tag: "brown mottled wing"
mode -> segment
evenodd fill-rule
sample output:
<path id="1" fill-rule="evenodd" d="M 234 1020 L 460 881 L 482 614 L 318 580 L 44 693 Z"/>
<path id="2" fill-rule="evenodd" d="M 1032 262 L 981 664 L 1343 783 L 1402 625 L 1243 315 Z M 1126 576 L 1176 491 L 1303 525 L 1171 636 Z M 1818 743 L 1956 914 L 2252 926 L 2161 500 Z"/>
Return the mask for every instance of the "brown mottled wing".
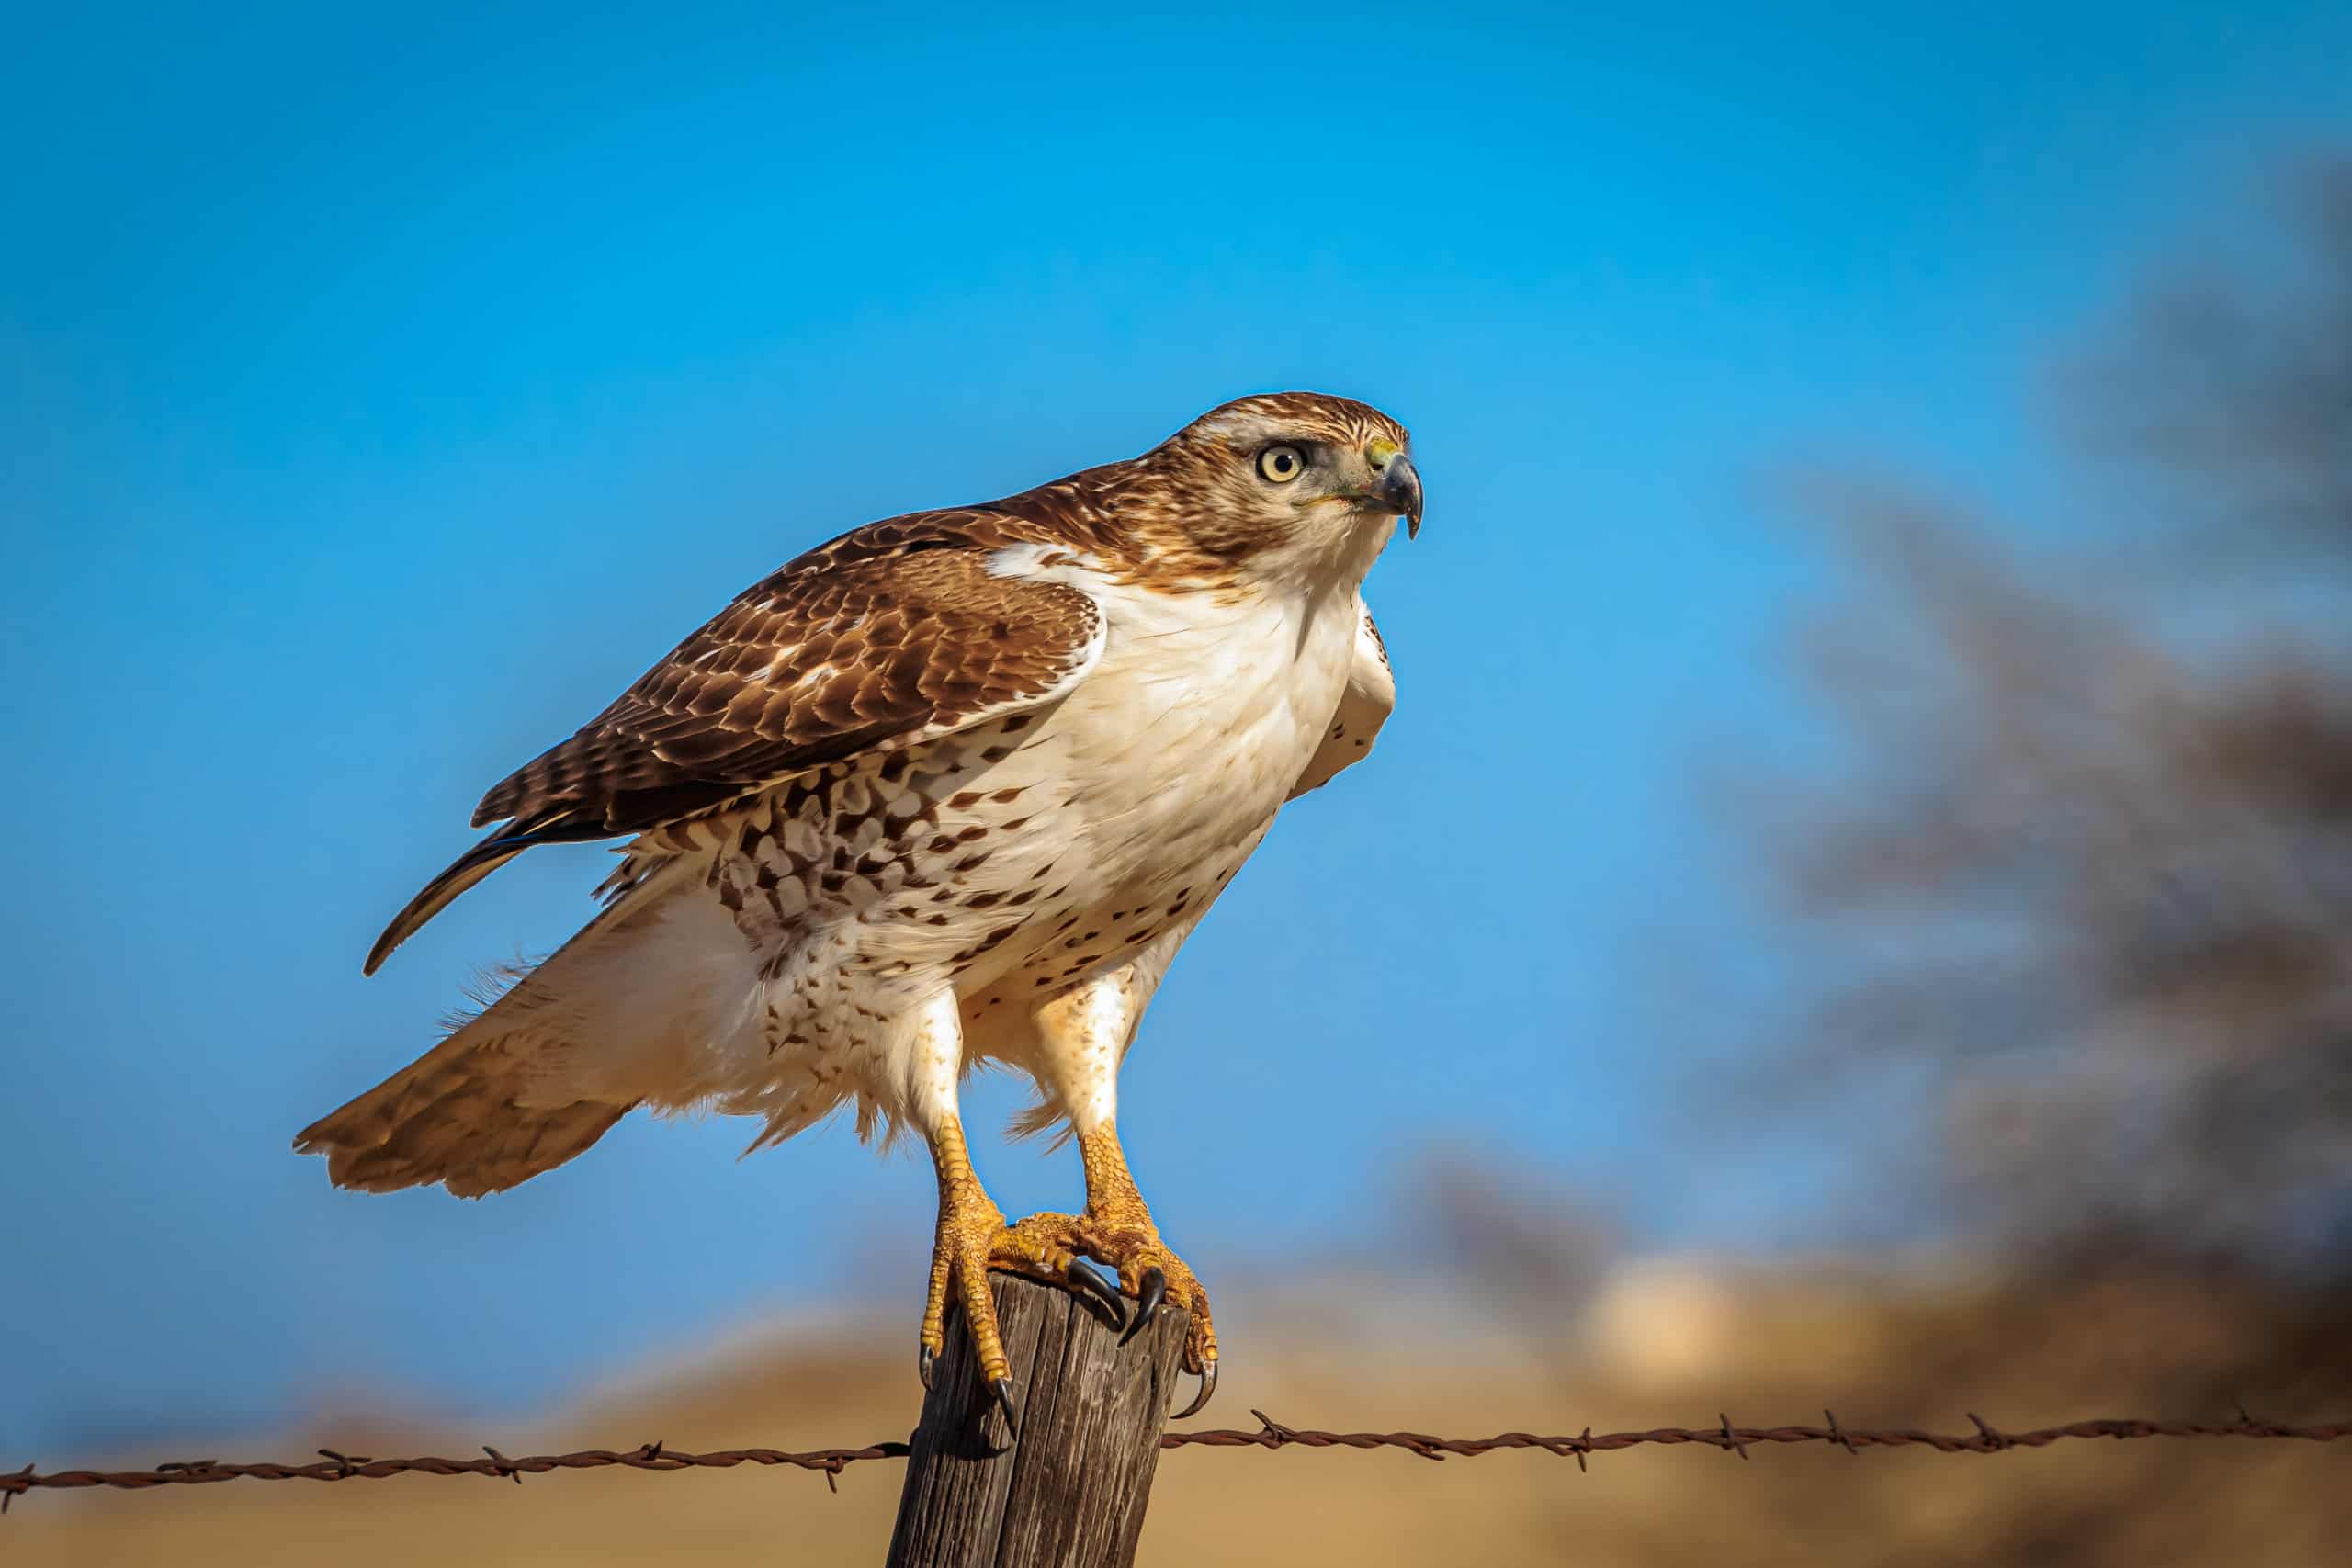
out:
<path id="1" fill-rule="evenodd" d="M 1329 782 L 1337 773 L 1365 756 L 1396 704 L 1396 687 L 1385 644 L 1368 610 L 1359 599 L 1360 618 L 1349 680 L 1339 705 L 1320 744 L 1287 798 L 1294 799 Z"/>
<path id="2" fill-rule="evenodd" d="M 867 751 L 893 750 L 1060 697 L 1080 680 L 1102 649 L 1103 619 L 1091 597 L 1069 585 L 990 573 L 991 548 L 1018 539 L 1019 521 L 978 513 L 922 514 L 870 525 L 798 558 L 752 587 L 653 667 L 595 719 L 488 792 L 474 815 L 475 826 L 512 819 L 430 883 L 386 930 L 366 964 L 371 974 L 391 950 L 459 894 L 528 846 L 628 834 L 695 815 L 810 768 Z"/>
<path id="3" fill-rule="evenodd" d="M 476 827 L 505 818 L 526 822 L 556 811 L 599 836 L 636 831 L 708 808 L 750 789 L 843 757 L 933 737 L 1066 694 L 1101 650 L 1102 617 L 1092 599 L 1069 586 L 990 574 L 984 547 L 945 539 L 883 556 L 804 558 L 753 587 L 655 666 L 597 718 L 487 793 L 473 817 Z"/>

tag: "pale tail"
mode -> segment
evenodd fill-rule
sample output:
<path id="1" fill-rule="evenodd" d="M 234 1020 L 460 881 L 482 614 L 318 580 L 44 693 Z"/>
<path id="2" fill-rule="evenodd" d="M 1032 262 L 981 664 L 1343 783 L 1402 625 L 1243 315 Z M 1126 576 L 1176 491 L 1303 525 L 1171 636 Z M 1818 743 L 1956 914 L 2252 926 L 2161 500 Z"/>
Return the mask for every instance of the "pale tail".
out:
<path id="1" fill-rule="evenodd" d="M 610 908 L 482 1012 L 414 1063 L 298 1134 L 295 1149 L 326 1156 L 335 1185 L 378 1191 L 437 1182 L 468 1198 L 510 1188 L 583 1152 L 665 1079 L 674 1083 L 676 1057 L 709 1037 L 710 1018 L 675 962 L 679 950 L 670 916 L 698 912 L 704 899 L 675 899 L 680 879 L 658 875 Z"/>

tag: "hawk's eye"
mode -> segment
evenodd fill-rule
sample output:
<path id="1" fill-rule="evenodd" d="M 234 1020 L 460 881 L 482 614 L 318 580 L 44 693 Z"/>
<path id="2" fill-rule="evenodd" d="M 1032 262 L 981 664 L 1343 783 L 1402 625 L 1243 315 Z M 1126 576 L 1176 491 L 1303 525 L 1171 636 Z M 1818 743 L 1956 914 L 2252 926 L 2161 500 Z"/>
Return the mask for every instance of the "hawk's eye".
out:
<path id="1" fill-rule="evenodd" d="M 1287 483 L 1296 479 L 1304 472 L 1306 466 L 1304 456 L 1297 447 L 1286 445 L 1278 445 L 1268 448 L 1259 456 L 1258 464 L 1259 472 L 1268 481 L 1278 484 Z"/>

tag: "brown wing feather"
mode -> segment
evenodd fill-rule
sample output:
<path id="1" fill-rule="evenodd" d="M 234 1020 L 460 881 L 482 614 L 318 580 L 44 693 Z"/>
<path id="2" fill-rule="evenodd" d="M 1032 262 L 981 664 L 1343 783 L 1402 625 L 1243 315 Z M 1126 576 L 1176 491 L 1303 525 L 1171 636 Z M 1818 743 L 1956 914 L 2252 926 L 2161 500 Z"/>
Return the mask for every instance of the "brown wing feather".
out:
<path id="1" fill-rule="evenodd" d="M 648 671 L 598 717 L 489 791 L 474 815 L 475 826 L 508 821 L 429 884 L 387 928 L 367 961 L 367 973 L 454 898 L 532 843 L 616 837 L 691 817 L 811 768 L 871 750 L 894 749 L 1061 696 L 1099 655 L 1104 626 L 1091 598 L 1067 585 L 990 573 L 989 552 L 1007 543 L 1045 542 L 1035 523 L 983 512 L 916 514 L 866 526 L 805 555 L 755 585 Z"/>
<path id="2" fill-rule="evenodd" d="M 941 514 L 930 536 L 907 537 L 910 519 L 869 526 L 789 564 L 743 594 L 651 669 L 594 720 L 488 792 L 475 814 L 475 825 L 562 811 L 570 820 L 616 835 L 678 819 L 758 786 L 842 757 L 944 732 L 1066 690 L 1100 638 L 1100 614 L 1086 594 L 1066 586 L 989 574 L 987 550 L 1000 541 L 986 514 Z"/>

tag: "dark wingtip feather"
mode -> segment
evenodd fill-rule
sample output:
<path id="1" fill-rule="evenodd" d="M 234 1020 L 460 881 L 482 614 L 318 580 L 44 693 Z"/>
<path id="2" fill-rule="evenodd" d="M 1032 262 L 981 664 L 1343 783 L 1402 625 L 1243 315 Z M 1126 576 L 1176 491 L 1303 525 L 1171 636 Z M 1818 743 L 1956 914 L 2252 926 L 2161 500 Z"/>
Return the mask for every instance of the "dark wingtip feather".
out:
<path id="1" fill-rule="evenodd" d="M 455 899 L 527 847 L 564 836 L 559 823 L 548 823 L 536 831 L 496 830 L 465 852 L 419 891 L 391 920 L 372 947 L 363 965 L 363 975 L 371 976 L 398 947 Z"/>

